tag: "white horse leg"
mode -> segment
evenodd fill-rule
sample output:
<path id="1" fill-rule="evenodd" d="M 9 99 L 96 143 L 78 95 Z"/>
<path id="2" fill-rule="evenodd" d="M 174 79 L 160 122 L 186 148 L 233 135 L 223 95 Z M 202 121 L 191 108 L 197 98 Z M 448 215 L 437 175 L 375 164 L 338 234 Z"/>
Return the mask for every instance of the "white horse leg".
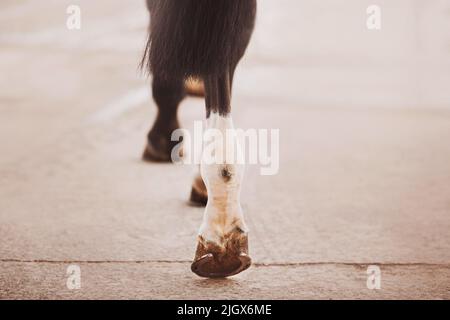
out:
<path id="1" fill-rule="evenodd" d="M 224 277 L 236 274 L 248 268 L 252 262 L 248 254 L 248 229 L 245 223 L 240 202 L 240 195 L 242 179 L 244 174 L 244 163 L 238 159 L 239 148 L 236 136 L 230 133 L 234 130 L 231 115 L 220 115 L 214 112 L 210 115 L 211 127 L 217 134 L 209 145 L 205 147 L 204 154 L 201 165 L 201 174 L 209 196 L 202 224 L 199 231 L 198 244 L 195 260 L 192 266 L 193 272 L 203 277 Z"/>

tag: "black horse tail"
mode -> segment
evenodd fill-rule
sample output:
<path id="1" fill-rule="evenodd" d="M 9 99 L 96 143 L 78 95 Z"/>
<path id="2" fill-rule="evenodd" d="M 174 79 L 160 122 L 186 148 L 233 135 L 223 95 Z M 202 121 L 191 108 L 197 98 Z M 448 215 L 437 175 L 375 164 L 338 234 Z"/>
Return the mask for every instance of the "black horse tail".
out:
<path id="1" fill-rule="evenodd" d="M 245 52 L 254 28 L 256 12 L 256 0 L 147 0 L 147 4 L 150 11 L 151 20 L 150 25 L 150 33 L 142 63 L 143 67 L 148 71 L 160 77 L 170 78 L 177 77 L 201 77 L 219 75 L 230 68 L 234 68 Z"/>

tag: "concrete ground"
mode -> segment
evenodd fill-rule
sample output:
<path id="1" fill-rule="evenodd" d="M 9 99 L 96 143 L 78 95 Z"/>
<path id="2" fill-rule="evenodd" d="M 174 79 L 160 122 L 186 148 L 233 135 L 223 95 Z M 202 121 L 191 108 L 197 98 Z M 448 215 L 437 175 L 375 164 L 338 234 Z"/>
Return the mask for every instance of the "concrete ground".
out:
<path id="1" fill-rule="evenodd" d="M 425 14 L 420 29 L 409 28 L 408 1 L 401 2 L 407 9 L 387 7 L 385 29 L 378 34 L 366 33 L 364 4 L 359 1 L 324 2 L 283 0 L 279 7 L 271 0 L 260 1 L 260 14 L 254 40 L 238 72 L 233 104 L 233 116 L 238 128 L 280 128 L 280 172 L 275 176 L 261 176 L 256 165 L 247 168 L 242 200 L 250 232 L 250 252 L 255 264 L 248 272 L 226 280 L 204 280 L 189 272 L 203 209 L 186 205 L 195 166 L 141 163 L 140 157 L 147 133 L 155 114 L 155 107 L 149 96 L 149 83 L 137 70 L 146 34 L 147 15 L 142 1 L 109 0 L 107 6 L 91 1 L 2 1 L 0 8 L 0 299 L 36 298 L 41 299 L 115 298 L 126 299 L 288 299 L 450 299 L 450 107 L 448 103 L 450 68 L 448 59 L 437 59 L 448 52 L 427 52 L 429 42 L 422 45 L 421 57 L 402 54 L 403 48 L 421 43 L 408 33 L 426 34 L 430 23 L 439 23 L 439 15 Z M 191 98 L 183 101 L 179 118 L 187 129 L 204 116 L 203 101 Z M 79 4 L 82 11 L 82 30 L 66 30 L 67 5 Z M 68 290 L 66 268 L 75 264 L 81 268 L 81 290 Z M 381 267 L 381 290 L 370 290 L 366 287 L 368 265 Z M 402 12 L 404 21 L 396 22 L 394 12 Z M 441 8 L 427 7 L 422 12 L 432 12 Z M 315 40 L 307 31 L 318 34 Z M 441 34 L 445 42 L 449 34 Z"/>

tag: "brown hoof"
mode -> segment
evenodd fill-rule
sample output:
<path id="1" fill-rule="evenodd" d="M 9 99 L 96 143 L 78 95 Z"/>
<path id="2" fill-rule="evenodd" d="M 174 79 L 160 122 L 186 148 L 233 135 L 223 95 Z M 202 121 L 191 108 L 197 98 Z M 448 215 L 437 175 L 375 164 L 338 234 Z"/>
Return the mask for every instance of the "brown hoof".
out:
<path id="1" fill-rule="evenodd" d="M 195 206 L 206 206 L 206 205 L 208 201 L 208 196 L 206 187 L 200 175 L 195 178 L 195 179 L 192 186 L 190 197 L 190 203 Z"/>
<path id="2" fill-rule="evenodd" d="M 152 145 L 148 143 L 143 153 L 142 158 L 144 161 L 153 162 L 172 162 L 170 153 L 164 152 L 159 151 L 155 149 Z"/>
<path id="3" fill-rule="evenodd" d="M 235 275 L 249 268 L 251 264 L 251 259 L 248 254 L 248 237 L 246 233 L 238 232 L 234 232 L 225 238 L 225 245 L 223 247 L 211 242 L 205 242 L 203 238 L 200 236 L 195 259 L 191 266 L 191 270 L 200 277 L 211 278 L 223 278 Z"/>
<path id="4" fill-rule="evenodd" d="M 171 149 L 165 149 L 159 150 L 152 145 L 151 143 L 147 143 L 147 144 L 143 153 L 142 158 L 144 161 L 153 162 L 173 162 L 171 156 Z M 183 150 L 181 147 L 179 150 L 179 158 L 181 159 L 183 156 Z"/>
<path id="5" fill-rule="evenodd" d="M 185 82 L 185 89 L 187 94 L 192 96 L 203 97 L 205 96 L 205 90 L 203 81 L 199 79 L 187 79 Z"/>

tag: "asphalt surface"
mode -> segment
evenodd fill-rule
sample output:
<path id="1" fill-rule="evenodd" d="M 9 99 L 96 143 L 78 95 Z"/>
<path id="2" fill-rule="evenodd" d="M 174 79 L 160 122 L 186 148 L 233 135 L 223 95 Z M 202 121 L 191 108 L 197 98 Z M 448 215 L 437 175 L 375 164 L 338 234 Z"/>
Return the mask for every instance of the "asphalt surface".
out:
<path id="1" fill-rule="evenodd" d="M 137 69 L 146 36 L 147 15 L 143 1 L 109 1 L 107 6 L 91 1 L 3 1 L 0 8 L 0 298 L 76 299 L 80 298 L 191 299 L 239 298 L 244 299 L 399 299 L 450 299 L 450 291 L 450 69 L 446 44 L 450 35 L 443 30 L 435 35 L 433 25 L 445 26 L 446 8 L 424 5 L 417 21 L 407 15 L 417 9 L 406 1 L 397 6 L 387 7 L 382 31 L 373 34 L 365 30 L 366 4 L 359 1 L 317 4 L 287 0 L 278 6 L 269 0 L 261 1 L 255 38 L 236 76 L 232 115 L 238 128 L 280 129 L 280 170 L 276 176 L 261 176 L 257 165 L 248 166 L 243 188 L 242 202 L 250 232 L 250 252 L 255 265 L 244 273 L 226 280 L 204 280 L 189 272 L 203 211 L 187 204 L 195 167 L 145 163 L 140 160 L 147 132 L 156 114 L 148 80 Z M 188 98 L 180 106 L 180 120 L 187 129 L 205 116 L 202 99 Z M 66 7 L 75 2 L 82 9 L 82 30 L 66 30 Z M 381 267 L 381 288 L 377 291 L 366 288 L 368 265 Z M 70 264 L 81 267 L 81 289 L 71 290 L 66 286 Z"/>

